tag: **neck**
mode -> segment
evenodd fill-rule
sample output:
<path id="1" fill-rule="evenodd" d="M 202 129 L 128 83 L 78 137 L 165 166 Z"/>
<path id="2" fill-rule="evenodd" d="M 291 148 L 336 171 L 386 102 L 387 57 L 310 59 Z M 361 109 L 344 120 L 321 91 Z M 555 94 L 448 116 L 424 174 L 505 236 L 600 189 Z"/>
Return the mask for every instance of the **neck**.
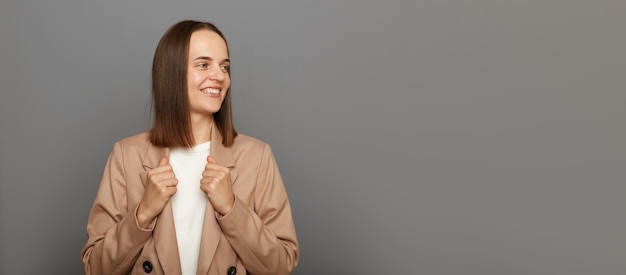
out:
<path id="1" fill-rule="evenodd" d="M 191 116 L 192 131 L 195 144 L 199 144 L 207 142 L 211 139 L 211 133 L 214 123 L 212 114 L 209 116 Z"/>

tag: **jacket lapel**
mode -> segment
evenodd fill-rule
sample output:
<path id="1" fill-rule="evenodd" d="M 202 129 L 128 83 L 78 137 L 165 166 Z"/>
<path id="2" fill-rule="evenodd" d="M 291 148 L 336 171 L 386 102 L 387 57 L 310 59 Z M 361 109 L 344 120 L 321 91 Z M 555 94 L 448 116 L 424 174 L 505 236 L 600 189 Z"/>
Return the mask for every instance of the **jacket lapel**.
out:
<path id="1" fill-rule="evenodd" d="M 234 154 L 232 148 L 225 147 L 222 143 L 222 137 L 218 130 L 212 131 L 211 144 L 210 154 L 216 161 L 220 165 L 226 167 L 230 169 L 230 173 L 231 181 L 234 184 L 237 177 L 237 173 L 232 169 L 235 167 L 235 163 Z"/>
<path id="2" fill-rule="evenodd" d="M 172 209 L 171 202 L 168 202 L 161 213 L 157 218 L 153 233 L 153 237 L 158 258 L 165 274 L 181 274 L 179 254 L 178 253 L 178 247 L 176 239 L 175 228 Z M 146 175 L 148 171 L 158 166 L 158 164 L 162 157 L 167 156 L 169 157 L 170 148 L 157 147 L 150 145 L 143 160 L 144 161 L 143 165 L 145 170 L 144 175 L 144 184 L 147 182 Z"/>
<path id="3" fill-rule="evenodd" d="M 197 274 L 208 274 L 209 269 L 216 251 L 221 235 L 221 229 L 216 219 L 216 213 L 210 202 L 207 202 L 203 227 L 203 231 L 199 255 Z M 236 175 L 232 170 L 234 166 L 234 156 L 231 148 L 224 147 L 222 143 L 222 137 L 215 128 L 213 132 L 212 130 L 210 155 L 216 160 L 217 164 L 224 166 L 231 169 L 231 182 L 234 182 Z"/>

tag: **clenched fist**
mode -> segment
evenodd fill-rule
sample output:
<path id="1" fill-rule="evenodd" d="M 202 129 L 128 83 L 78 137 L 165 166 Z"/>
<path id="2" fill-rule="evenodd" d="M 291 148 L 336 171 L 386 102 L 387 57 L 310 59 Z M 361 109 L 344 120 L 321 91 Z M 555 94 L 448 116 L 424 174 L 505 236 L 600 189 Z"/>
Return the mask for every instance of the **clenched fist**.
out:
<path id="1" fill-rule="evenodd" d="M 137 212 L 137 218 L 141 228 L 146 228 L 152 221 L 156 217 L 160 214 L 171 197 L 176 193 L 178 181 L 176 178 L 171 165 L 169 165 L 167 157 L 163 157 L 159 163 L 159 166 L 147 172 L 147 181 L 142 199 L 139 204 Z"/>
<path id="2" fill-rule="evenodd" d="M 200 182 L 200 188 L 207 196 L 214 209 L 220 214 L 223 215 L 227 214 L 233 207 L 235 199 L 232 189 L 232 185 L 230 175 L 230 171 L 227 167 L 220 166 L 210 155 L 207 159 L 207 163 L 202 174 L 202 178 Z"/>

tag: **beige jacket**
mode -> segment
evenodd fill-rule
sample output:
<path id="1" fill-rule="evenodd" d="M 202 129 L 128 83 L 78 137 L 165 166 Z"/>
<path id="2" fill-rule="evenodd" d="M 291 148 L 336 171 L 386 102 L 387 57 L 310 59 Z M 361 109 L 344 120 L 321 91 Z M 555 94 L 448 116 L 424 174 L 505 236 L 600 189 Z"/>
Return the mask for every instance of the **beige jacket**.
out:
<path id="1" fill-rule="evenodd" d="M 237 136 L 232 147 L 228 148 L 222 145 L 222 138 L 218 131 L 213 131 L 210 153 L 219 164 L 229 168 L 236 200 L 232 210 L 224 216 L 218 216 L 209 202 L 206 207 L 197 274 L 289 274 L 298 263 L 299 249 L 289 201 L 280 174 L 270 147 L 264 142 L 241 134 Z M 135 212 L 143 194 L 147 171 L 157 166 L 161 157 L 169 155 L 169 149 L 153 146 L 147 139 L 147 133 L 142 133 L 122 140 L 116 143 L 108 159 L 100 186 L 89 216 L 87 226 L 88 240 L 81 253 L 85 274 L 181 274 L 171 203 L 167 204 L 163 211 L 147 229 L 139 228 Z"/>

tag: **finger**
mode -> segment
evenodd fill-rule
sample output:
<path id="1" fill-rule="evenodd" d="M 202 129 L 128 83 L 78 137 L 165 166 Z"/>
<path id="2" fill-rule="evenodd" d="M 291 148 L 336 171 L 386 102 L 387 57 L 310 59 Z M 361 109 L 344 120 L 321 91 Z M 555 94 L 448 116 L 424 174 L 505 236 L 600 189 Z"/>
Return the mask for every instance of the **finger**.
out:
<path id="1" fill-rule="evenodd" d="M 165 155 L 160 161 L 158 166 L 163 166 L 168 164 L 168 159 Z"/>
<path id="2" fill-rule="evenodd" d="M 167 166 L 160 166 L 150 170 L 149 172 L 148 170 L 148 176 L 152 176 L 164 174 L 162 175 L 166 176 L 175 177 L 175 175 L 170 165 L 165 165 Z"/>
<path id="3" fill-rule="evenodd" d="M 218 167 L 215 167 L 207 165 L 205 168 L 205 169 L 202 174 L 203 177 L 215 177 L 219 172 L 220 171 Z"/>
<path id="4" fill-rule="evenodd" d="M 219 185 L 220 181 L 218 179 L 214 178 L 205 178 L 200 181 L 200 186 L 207 186 L 212 189 L 216 189 Z"/>
<path id="5" fill-rule="evenodd" d="M 201 185 L 206 184 L 214 184 L 215 182 L 215 178 L 211 177 L 206 177 L 202 179 L 201 178 L 200 183 Z"/>
<path id="6" fill-rule="evenodd" d="M 211 191 L 209 185 L 207 184 L 201 184 L 200 186 L 200 190 L 204 192 L 204 193 L 208 195 Z"/>
<path id="7" fill-rule="evenodd" d="M 160 173 L 154 173 L 149 175 L 149 179 L 155 184 L 157 184 L 160 182 L 162 182 L 170 180 L 176 180 L 176 178 L 173 172 L 165 173 L 167 172 L 164 172 Z"/>
<path id="8" fill-rule="evenodd" d="M 217 164 L 216 160 L 211 156 L 208 156 L 207 158 L 207 162 L 213 164 Z"/>
<path id="9" fill-rule="evenodd" d="M 174 186 L 169 187 L 169 186 L 162 189 L 162 195 L 165 197 L 169 198 L 174 195 L 177 191 L 177 188 Z"/>
<path id="10" fill-rule="evenodd" d="M 225 167 L 218 164 L 217 163 L 215 160 L 215 159 L 210 156 L 207 159 L 207 163 L 205 166 L 205 171 L 213 170 L 227 172 L 228 170 L 229 169 Z"/>
<path id="11" fill-rule="evenodd" d="M 173 186 L 172 187 L 168 187 L 168 189 L 170 197 L 174 195 L 177 191 L 177 187 Z"/>
<path id="12" fill-rule="evenodd" d="M 178 182 L 179 181 L 175 178 L 169 178 L 163 181 L 163 185 L 169 187 L 173 187 L 177 186 Z"/>

